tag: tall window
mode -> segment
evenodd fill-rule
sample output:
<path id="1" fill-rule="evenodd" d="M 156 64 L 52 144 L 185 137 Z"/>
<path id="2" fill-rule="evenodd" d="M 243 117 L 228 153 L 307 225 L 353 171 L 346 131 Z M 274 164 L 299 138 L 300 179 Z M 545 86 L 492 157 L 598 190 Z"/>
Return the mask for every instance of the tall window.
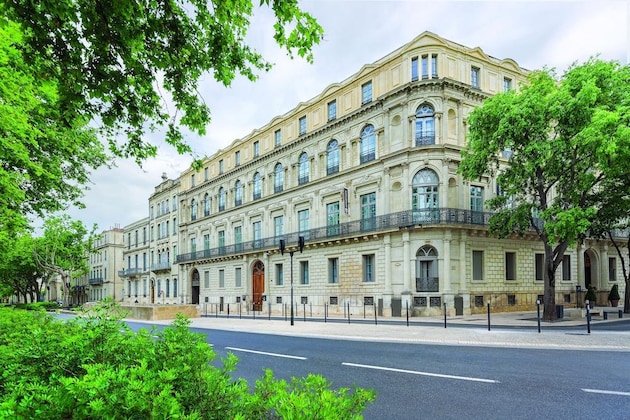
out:
<path id="1" fill-rule="evenodd" d="M 253 198 L 254 200 L 259 199 L 261 198 L 262 192 L 262 184 L 261 177 L 260 173 L 256 172 L 254 175 L 253 180 Z"/>
<path id="2" fill-rule="evenodd" d="M 339 283 L 339 259 L 337 258 L 329 258 L 328 261 L 328 282 L 332 284 L 336 284 Z"/>
<path id="3" fill-rule="evenodd" d="M 611 282 L 616 282 L 617 278 L 616 274 L 617 270 L 617 265 L 616 258 L 614 257 L 609 257 L 608 266 L 609 264 L 609 276 L 608 280 Z"/>
<path id="4" fill-rule="evenodd" d="M 279 163 L 275 165 L 274 172 L 274 192 L 276 193 L 281 192 L 283 191 L 284 179 L 284 172 L 282 164 Z"/>
<path id="5" fill-rule="evenodd" d="M 277 147 L 281 146 L 281 130 L 279 129 L 274 132 L 274 143 L 275 147 Z"/>
<path id="6" fill-rule="evenodd" d="M 413 81 L 417 81 L 419 77 L 418 68 L 418 57 L 413 57 L 411 60 L 411 80 Z"/>
<path id="7" fill-rule="evenodd" d="M 191 219 L 192 221 L 196 220 L 197 216 L 197 204 L 195 199 L 192 199 L 191 204 Z M 158 233 L 159 235 L 159 231 L 158 229 Z"/>
<path id="8" fill-rule="evenodd" d="M 365 194 L 360 196 L 361 212 L 361 230 L 373 230 L 376 225 L 376 192 Z"/>
<path id="9" fill-rule="evenodd" d="M 483 280 L 484 274 L 484 255 L 483 251 L 477 250 L 472 250 L 472 279 L 478 281 Z"/>
<path id="10" fill-rule="evenodd" d="M 306 116 L 303 116 L 299 118 L 299 135 L 303 135 L 306 134 L 307 128 L 307 123 Z"/>
<path id="11" fill-rule="evenodd" d="M 412 206 L 414 223 L 432 222 L 439 221 L 439 208 L 438 179 L 437 175 L 432 169 L 423 169 L 414 176 L 412 183 Z"/>
<path id="12" fill-rule="evenodd" d="M 471 69 L 471 86 L 474 88 L 480 88 L 480 69 L 477 67 L 472 66 Z"/>
<path id="13" fill-rule="evenodd" d="M 283 264 L 279 263 L 281 264 L 275 264 L 276 281 L 276 285 L 280 286 L 283 285 Z"/>
<path id="14" fill-rule="evenodd" d="M 283 216 L 278 216 L 274 217 L 274 236 L 279 237 L 283 235 Z"/>
<path id="15" fill-rule="evenodd" d="M 298 229 L 300 234 L 303 234 L 304 237 L 307 232 L 308 232 L 309 228 L 309 211 L 307 208 L 306 210 L 302 210 L 298 212 Z"/>
<path id="16" fill-rule="evenodd" d="M 416 291 L 421 292 L 439 292 L 438 261 L 438 255 L 436 250 L 433 246 L 424 245 L 416 252 Z"/>
<path id="17" fill-rule="evenodd" d="M 172 235 L 178 234 L 177 233 L 177 218 L 173 218 L 173 226 Z"/>
<path id="18" fill-rule="evenodd" d="M 195 253 L 196 251 L 196 238 L 194 237 L 190 239 L 190 249 L 191 253 Z"/>
<path id="19" fill-rule="evenodd" d="M 474 224 L 484 224 L 483 207 L 483 187 L 479 186 L 470 186 L 470 199 L 471 221 Z"/>
<path id="20" fill-rule="evenodd" d="M 429 77 L 429 56 L 424 54 L 421 58 L 422 74 L 422 79 L 428 79 Z"/>
<path id="21" fill-rule="evenodd" d="M 222 158 L 220 161 L 219 159 L 219 174 L 223 174 L 224 170 L 224 162 Z"/>
<path id="22" fill-rule="evenodd" d="M 236 151 L 235 154 L 235 166 L 239 166 L 241 163 L 240 155 L 240 151 Z"/>
<path id="23" fill-rule="evenodd" d="M 207 192 L 204 197 L 204 216 L 209 216 L 210 214 L 210 196 Z"/>
<path id="24" fill-rule="evenodd" d="M 234 227 L 234 242 L 236 251 L 242 251 L 242 226 L 238 226 Z"/>
<path id="25" fill-rule="evenodd" d="M 363 282 L 374 282 L 375 280 L 374 266 L 375 262 L 375 254 L 369 254 L 367 255 L 363 255 Z"/>
<path id="26" fill-rule="evenodd" d="M 300 261 L 300 283 L 304 285 L 310 284 L 309 283 L 309 266 L 308 261 Z"/>
<path id="27" fill-rule="evenodd" d="M 336 100 L 334 100 L 328 103 L 328 121 L 331 121 L 335 119 L 337 115 L 337 107 Z"/>
<path id="28" fill-rule="evenodd" d="M 206 167 L 204 169 L 204 181 L 208 181 L 209 179 L 209 169 L 210 168 Z"/>
<path id="29" fill-rule="evenodd" d="M 505 77 L 503 81 L 503 88 L 504 92 L 507 92 L 511 90 L 512 88 L 512 80 L 509 78 Z"/>
<path id="30" fill-rule="evenodd" d="M 243 199 L 243 186 L 240 180 L 237 180 L 235 184 L 235 188 L 234 205 L 238 206 L 242 205 Z"/>
<path id="31" fill-rule="evenodd" d="M 430 145 L 435 144 L 435 129 L 434 110 L 429 104 L 425 104 L 418 107 L 416 111 L 415 128 L 416 146 Z"/>
<path id="32" fill-rule="evenodd" d="M 209 289 L 210 287 L 210 272 L 208 271 L 204 271 L 204 287 L 205 289 Z"/>
<path id="33" fill-rule="evenodd" d="M 219 253 L 224 253 L 225 251 L 225 231 L 223 230 L 217 232 L 218 236 L 218 241 Z"/>
<path id="34" fill-rule="evenodd" d="M 192 174 L 191 177 L 191 186 L 193 186 L 194 188 L 195 184 L 195 174 Z"/>
<path id="35" fill-rule="evenodd" d="M 516 252 L 505 252 L 505 280 L 516 280 Z"/>
<path id="36" fill-rule="evenodd" d="M 562 263 L 562 280 L 566 281 L 570 281 L 571 279 L 571 259 L 570 255 L 564 255 Z"/>
<path id="37" fill-rule="evenodd" d="M 225 286 L 225 271 L 224 269 L 220 269 L 219 272 L 219 288 L 224 288 Z"/>
<path id="38" fill-rule="evenodd" d="M 262 246 L 262 241 L 261 243 L 262 235 L 262 226 L 261 221 L 255 221 L 257 222 L 253 222 L 252 227 L 253 234 L 254 248 L 258 248 Z"/>
<path id="39" fill-rule="evenodd" d="M 539 253 L 535 253 L 535 280 L 538 281 L 543 281 L 544 279 L 544 254 Z"/>
<path id="40" fill-rule="evenodd" d="M 253 144 L 253 155 L 254 157 L 258 157 L 260 153 L 260 146 L 259 141 L 255 141 Z"/>
<path id="41" fill-rule="evenodd" d="M 363 163 L 374 160 L 375 159 L 376 139 L 376 134 L 373 125 L 366 125 L 361 132 L 360 158 L 360 162 Z"/>
<path id="42" fill-rule="evenodd" d="M 309 180 L 309 172 L 310 168 L 308 155 L 306 153 L 302 153 L 299 158 L 298 169 L 298 184 L 301 185 L 307 183 Z"/>
<path id="43" fill-rule="evenodd" d="M 178 297 L 178 284 L 177 279 L 173 279 L 173 297 Z"/>
<path id="44" fill-rule="evenodd" d="M 221 187 L 219 190 L 219 202 L 218 207 L 219 205 L 219 211 L 221 211 L 225 210 L 226 204 L 226 191 L 224 187 Z"/>
<path id="45" fill-rule="evenodd" d="M 210 248 L 210 235 L 208 234 L 204 234 L 203 238 L 204 244 L 204 250 L 209 250 Z"/>
<path id="46" fill-rule="evenodd" d="M 370 81 L 362 85 L 361 89 L 362 95 L 362 100 L 361 104 L 363 105 L 371 102 L 372 100 L 372 81 Z"/>
<path id="47" fill-rule="evenodd" d="M 327 150 L 327 175 L 330 175 L 339 172 L 340 155 L 339 148 L 337 140 L 333 139 L 328 143 Z"/>
<path id="48" fill-rule="evenodd" d="M 235 287 L 239 288 L 242 287 L 242 270 L 239 266 L 238 268 L 235 268 Z"/>
<path id="49" fill-rule="evenodd" d="M 431 70 L 432 78 L 436 78 L 438 77 L 437 64 L 437 54 L 432 54 L 431 57 Z"/>
<path id="50" fill-rule="evenodd" d="M 339 225 L 340 221 L 339 212 L 339 202 L 336 202 L 327 204 L 326 208 L 327 216 L 327 236 L 334 236 L 339 235 Z"/>

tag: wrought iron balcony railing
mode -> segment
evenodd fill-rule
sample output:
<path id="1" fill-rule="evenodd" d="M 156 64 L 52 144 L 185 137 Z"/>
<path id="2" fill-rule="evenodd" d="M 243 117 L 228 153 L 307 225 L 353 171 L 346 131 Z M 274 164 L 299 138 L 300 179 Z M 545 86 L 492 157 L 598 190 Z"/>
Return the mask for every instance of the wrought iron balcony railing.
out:
<path id="1" fill-rule="evenodd" d="M 279 236 L 274 236 L 253 241 L 207 249 L 189 253 L 177 255 L 177 263 L 183 263 L 196 260 L 214 258 L 258 251 L 262 249 L 273 249 L 278 247 L 279 239 L 284 239 L 289 244 L 297 244 L 298 236 L 304 236 L 307 241 L 324 241 L 329 239 L 397 229 L 411 228 L 422 225 L 456 224 L 461 225 L 478 225 L 487 226 L 493 213 L 450 208 L 440 208 L 436 209 L 411 210 L 384 215 L 366 219 L 343 223 L 333 226 L 325 226 L 302 232 L 295 232 Z"/>
<path id="2" fill-rule="evenodd" d="M 103 278 L 101 277 L 96 277 L 92 278 L 89 278 L 89 284 L 92 285 L 102 285 L 103 283 Z"/>
<path id="3" fill-rule="evenodd" d="M 134 268 L 129 268 L 121 270 L 118 271 L 118 275 L 121 277 L 127 277 L 134 276 L 147 273 L 147 269 L 145 268 L 141 268 L 138 267 Z"/>

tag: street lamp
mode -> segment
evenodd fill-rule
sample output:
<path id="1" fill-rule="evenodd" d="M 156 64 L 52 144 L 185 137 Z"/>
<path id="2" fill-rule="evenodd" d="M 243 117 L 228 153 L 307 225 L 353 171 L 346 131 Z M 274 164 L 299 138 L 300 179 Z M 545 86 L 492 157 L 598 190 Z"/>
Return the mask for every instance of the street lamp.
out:
<path id="1" fill-rule="evenodd" d="M 294 307 L 293 284 L 293 256 L 295 251 L 294 249 L 289 251 L 290 259 L 290 272 L 291 270 L 290 279 L 290 303 L 291 307 L 290 316 L 290 325 L 293 326 L 294 324 Z M 303 251 L 305 241 L 303 236 L 298 236 L 298 248 L 301 254 Z M 284 253 L 286 246 L 285 240 L 281 239 L 279 242 L 279 248 L 282 256 Z"/>

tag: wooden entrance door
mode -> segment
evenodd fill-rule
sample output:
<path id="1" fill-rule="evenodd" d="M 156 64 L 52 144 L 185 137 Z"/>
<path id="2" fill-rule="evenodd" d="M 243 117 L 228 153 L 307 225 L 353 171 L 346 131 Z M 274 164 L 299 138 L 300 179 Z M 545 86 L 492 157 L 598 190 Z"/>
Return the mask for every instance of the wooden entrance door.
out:
<path id="1" fill-rule="evenodd" d="M 261 261 L 257 261 L 254 265 L 253 269 L 252 278 L 252 296 L 253 310 L 258 311 L 262 310 L 264 290 L 264 265 Z"/>

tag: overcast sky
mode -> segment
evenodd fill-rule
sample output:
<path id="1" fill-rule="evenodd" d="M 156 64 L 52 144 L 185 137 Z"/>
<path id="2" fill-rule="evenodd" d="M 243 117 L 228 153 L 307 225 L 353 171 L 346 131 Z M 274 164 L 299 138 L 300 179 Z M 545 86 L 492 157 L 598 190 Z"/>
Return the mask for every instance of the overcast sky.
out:
<path id="1" fill-rule="evenodd" d="M 212 111 L 212 122 L 205 137 L 191 136 L 187 139 L 199 156 L 208 156 L 292 109 L 301 101 L 306 101 L 316 96 L 330 84 L 342 81 L 356 72 L 365 64 L 372 63 L 407 43 L 426 30 L 468 47 L 480 47 L 486 54 L 500 59 L 511 58 L 522 67 L 532 70 L 546 66 L 556 68 L 560 74 L 574 61 L 583 61 L 594 55 L 627 63 L 630 52 L 630 0 L 554 1 L 439 1 L 411 0 L 407 1 L 331 0 L 309 0 L 300 2 L 303 8 L 312 13 L 325 30 L 324 40 L 314 50 L 315 62 L 311 65 L 300 59 L 291 60 L 275 44 L 272 37 L 272 15 L 267 9 L 260 9 L 253 20 L 249 35 L 250 43 L 276 66 L 268 73 L 261 74 L 257 83 L 238 78 L 230 88 L 222 88 L 208 77 L 203 81 L 202 92 Z M 189 166 L 192 158 L 178 155 L 165 145 L 156 159 L 149 160 L 141 168 L 131 161 L 119 160 L 115 169 L 100 169 L 93 174 L 90 189 L 85 196 L 86 210 L 69 209 L 67 213 L 89 226 L 96 223 L 101 231 L 116 226 L 123 227 L 148 215 L 148 198 L 160 182 L 162 173 L 173 179 Z M 159 141 L 160 135 L 153 135 L 154 141 Z"/>

